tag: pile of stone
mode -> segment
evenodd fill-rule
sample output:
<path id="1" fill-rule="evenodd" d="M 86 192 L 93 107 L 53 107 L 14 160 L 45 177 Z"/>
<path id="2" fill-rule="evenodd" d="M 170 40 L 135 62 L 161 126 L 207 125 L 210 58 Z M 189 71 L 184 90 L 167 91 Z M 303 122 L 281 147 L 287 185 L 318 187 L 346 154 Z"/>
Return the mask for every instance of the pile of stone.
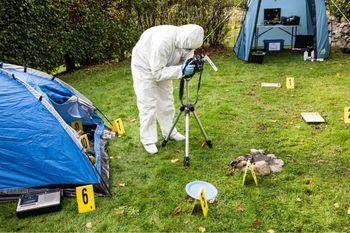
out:
<path id="1" fill-rule="evenodd" d="M 331 43 L 333 47 L 342 48 L 350 48 L 350 23 L 344 18 L 339 19 L 333 16 L 329 16 L 329 23 L 328 28 L 330 32 L 331 42 Z"/>
<path id="2" fill-rule="evenodd" d="M 249 154 L 248 154 L 244 156 L 240 156 L 231 162 L 229 172 L 232 174 L 237 170 L 245 168 L 248 160 L 250 160 L 254 171 L 257 175 L 269 175 L 269 174 L 281 171 L 284 164 L 283 160 L 277 158 L 276 155 L 272 154 L 265 154 L 264 150 L 251 149 Z"/>

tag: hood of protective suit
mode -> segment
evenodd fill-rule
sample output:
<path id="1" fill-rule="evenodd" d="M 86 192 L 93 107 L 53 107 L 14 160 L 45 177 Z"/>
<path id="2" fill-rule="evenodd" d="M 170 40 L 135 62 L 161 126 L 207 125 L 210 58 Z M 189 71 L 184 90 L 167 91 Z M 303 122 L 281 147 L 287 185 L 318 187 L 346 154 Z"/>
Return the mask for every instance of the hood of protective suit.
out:
<path id="1" fill-rule="evenodd" d="M 190 50 L 196 49 L 202 46 L 204 37 L 204 31 L 202 27 L 197 25 L 191 24 L 187 24 L 189 25 L 184 25 L 179 27 L 178 33 L 176 37 L 175 44 L 176 48 L 187 49 L 192 49 Z"/>

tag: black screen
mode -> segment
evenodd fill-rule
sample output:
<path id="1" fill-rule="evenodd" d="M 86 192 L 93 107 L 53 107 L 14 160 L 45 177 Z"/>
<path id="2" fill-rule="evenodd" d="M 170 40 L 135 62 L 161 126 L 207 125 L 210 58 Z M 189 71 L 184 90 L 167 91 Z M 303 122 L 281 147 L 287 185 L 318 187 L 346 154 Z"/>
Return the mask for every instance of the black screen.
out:
<path id="1" fill-rule="evenodd" d="M 272 8 L 270 9 L 264 9 L 264 20 L 269 21 L 280 21 L 281 13 L 281 8 Z"/>

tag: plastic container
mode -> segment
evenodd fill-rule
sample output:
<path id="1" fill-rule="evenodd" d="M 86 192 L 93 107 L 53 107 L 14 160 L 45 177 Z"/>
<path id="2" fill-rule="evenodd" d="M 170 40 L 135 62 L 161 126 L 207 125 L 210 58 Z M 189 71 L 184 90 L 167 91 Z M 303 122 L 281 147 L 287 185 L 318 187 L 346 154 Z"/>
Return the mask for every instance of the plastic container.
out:
<path id="1" fill-rule="evenodd" d="M 277 39 L 273 40 L 264 40 L 264 49 L 266 52 L 273 51 L 279 51 L 283 50 L 284 44 L 284 40 L 280 39 Z"/>
<path id="2" fill-rule="evenodd" d="M 308 56 L 309 58 L 308 53 L 306 50 L 303 55 L 304 55 L 304 61 L 308 60 Z"/>
<path id="3" fill-rule="evenodd" d="M 254 63 L 262 64 L 263 63 L 263 59 L 266 54 L 264 51 L 252 51 L 250 55 L 249 62 Z"/>

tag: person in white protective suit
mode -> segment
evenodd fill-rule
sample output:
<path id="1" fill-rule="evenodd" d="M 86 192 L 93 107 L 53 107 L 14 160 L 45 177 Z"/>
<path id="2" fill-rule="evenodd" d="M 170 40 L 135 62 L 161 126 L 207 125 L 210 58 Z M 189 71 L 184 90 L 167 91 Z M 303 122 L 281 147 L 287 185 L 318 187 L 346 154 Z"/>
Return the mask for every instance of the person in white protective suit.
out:
<path id="1" fill-rule="evenodd" d="M 179 79 L 185 75 L 189 76 L 195 74 L 195 69 L 194 65 L 184 65 L 186 60 L 193 57 L 195 49 L 199 48 L 203 44 L 204 32 L 203 28 L 197 25 L 191 24 L 180 26 L 165 25 L 157 26 L 147 29 L 141 36 L 139 40 L 133 49 L 132 54 L 131 65 L 134 89 L 136 94 L 140 121 L 140 136 L 141 142 L 148 153 L 153 154 L 158 152 L 156 144 L 158 140 L 157 133 L 157 126 L 156 122 L 158 121 L 163 137 L 168 135 L 172 127 L 174 114 L 174 108 L 173 87 L 172 80 Z M 177 132 L 175 127 L 169 139 L 178 141 L 185 140 L 184 136 Z"/>

